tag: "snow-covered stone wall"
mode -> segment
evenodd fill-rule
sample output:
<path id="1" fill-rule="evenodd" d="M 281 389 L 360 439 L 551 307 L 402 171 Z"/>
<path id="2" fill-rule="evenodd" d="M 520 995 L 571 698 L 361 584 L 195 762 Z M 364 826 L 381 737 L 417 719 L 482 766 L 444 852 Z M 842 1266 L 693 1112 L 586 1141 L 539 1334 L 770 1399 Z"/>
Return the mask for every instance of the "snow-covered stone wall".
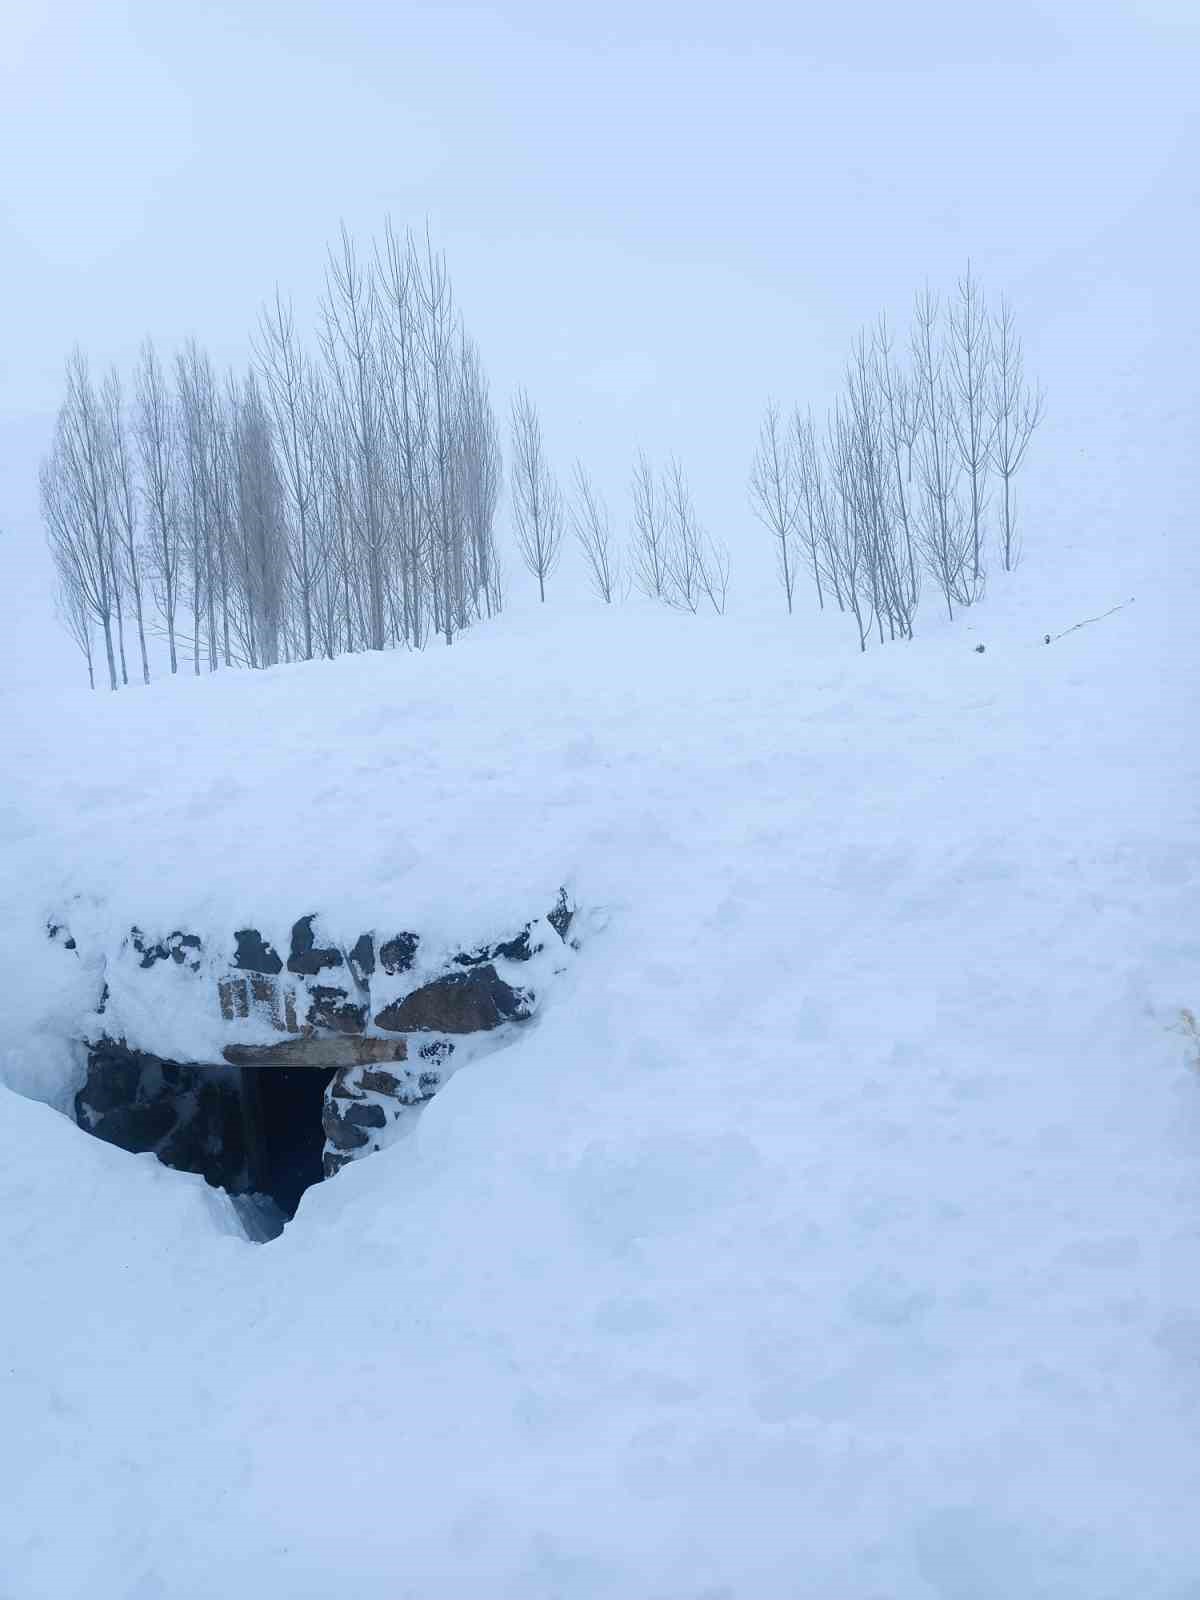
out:
<path id="1" fill-rule="evenodd" d="M 99 1137 L 132 1150 L 153 1150 L 165 1163 L 198 1172 L 235 1193 L 269 1188 L 279 1182 L 269 1123 L 282 1077 L 264 1094 L 260 1073 L 292 1075 L 295 1105 L 311 1104 L 314 1085 L 293 1075 L 321 1074 L 322 1177 L 385 1143 L 412 1108 L 429 1099 L 461 1064 L 507 1042 L 516 1025 L 530 1019 L 547 984 L 568 955 L 572 908 L 564 891 L 552 909 L 504 938 L 451 954 L 425 947 L 419 933 L 365 931 L 346 947 L 325 935 L 316 913 L 295 920 L 283 955 L 260 929 L 245 926 L 229 936 L 178 930 L 153 936 L 135 927 L 114 951 L 85 953 L 67 921 L 50 924 L 50 937 L 95 966 L 98 990 L 94 1012 L 81 1019 L 80 1036 L 88 1047 L 88 1076 L 74 1103 L 78 1123 Z"/>

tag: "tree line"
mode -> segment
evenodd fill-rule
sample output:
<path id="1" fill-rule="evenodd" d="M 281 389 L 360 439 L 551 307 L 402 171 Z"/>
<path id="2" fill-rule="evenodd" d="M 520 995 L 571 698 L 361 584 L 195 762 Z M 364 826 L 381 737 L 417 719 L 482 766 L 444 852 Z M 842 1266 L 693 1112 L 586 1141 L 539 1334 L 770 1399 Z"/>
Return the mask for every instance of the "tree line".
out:
<path id="1" fill-rule="evenodd" d="M 364 256 L 345 232 L 329 253 L 314 354 L 298 338 L 291 310 L 279 294 L 261 312 L 248 373 L 219 380 L 206 353 L 190 340 L 166 368 L 146 341 L 128 394 L 114 369 L 97 385 L 81 351 L 68 359 L 66 395 L 41 475 L 42 507 L 59 580 L 60 616 L 84 654 L 93 687 L 100 645 L 110 687 L 127 682 L 136 639 L 136 670 L 149 681 L 148 632 L 164 636 L 172 673 L 183 660 L 195 671 L 446 640 L 503 604 L 495 525 L 502 475 L 498 430 L 478 352 L 461 325 L 443 256 L 388 225 Z M 1010 305 L 991 313 L 969 267 L 946 304 L 927 289 L 917 296 L 905 355 L 900 355 L 884 319 L 855 341 L 841 393 L 819 428 L 810 411 L 767 404 L 749 477 L 750 504 L 771 538 L 788 613 L 806 573 L 820 608 L 833 604 L 853 621 L 858 642 L 912 637 L 921 592 L 931 581 L 949 615 L 982 597 L 990 553 L 1009 571 L 1021 555 L 1014 482 L 1043 411 L 1042 393 L 1028 382 Z M 580 460 L 564 489 L 547 455 L 536 407 L 520 389 L 509 414 L 509 486 L 515 550 L 544 600 L 570 533 L 596 595 L 609 605 L 635 590 L 676 610 L 725 612 L 730 576 L 730 549 L 703 529 L 679 461 L 657 468 L 640 453 L 630 478 L 626 536 L 615 533 L 607 502 Z"/>
<path id="2" fill-rule="evenodd" d="M 299 338 L 291 309 L 279 293 L 261 313 L 248 372 L 221 376 L 194 339 L 165 364 L 147 339 L 129 386 L 114 368 L 97 382 L 78 348 L 67 362 L 65 396 L 40 474 L 41 505 L 57 576 L 59 615 L 84 655 L 93 687 L 99 668 L 115 690 L 133 674 L 150 681 L 149 635 L 164 638 L 171 672 L 280 662 L 452 637 L 503 602 L 493 523 L 502 479 L 497 427 L 480 358 L 458 315 L 444 256 L 389 225 L 364 255 L 345 231 L 329 254 L 314 350 Z"/>
<path id="3" fill-rule="evenodd" d="M 928 289 L 917 295 L 906 360 L 899 358 L 885 319 L 858 337 L 847 365 L 843 390 L 819 429 L 810 411 L 795 408 L 786 421 L 777 402 L 768 403 L 748 481 L 751 506 L 771 537 L 788 612 L 793 612 L 798 582 L 807 572 L 821 610 L 828 602 L 853 619 L 860 649 L 872 638 L 912 638 L 923 582 L 931 579 L 949 615 L 983 596 L 990 541 L 1005 572 L 1016 566 L 1020 552 L 1014 482 L 1043 413 L 1043 393 L 1026 381 L 1022 348 L 1007 301 L 992 315 L 969 267 L 945 305 Z M 565 532 L 572 531 L 596 595 L 608 604 L 633 589 L 676 609 L 725 611 L 730 569 L 729 548 L 703 532 L 683 471 L 674 459 L 659 473 L 641 454 L 629 485 L 629 533 L 624 543 L 614 538 L 608 508 L 582 463 L 576 460 L 566 493 L 546 460 L 536 413 L 523 391 L 514 401 L 511 421 L 514 524 L 518 550 L 545 600 L 546 582 L 558 564 Z"/>
<path id="4" fill-rule="evenodd" d="M 751 502 L 775 546 L 778 574 L 790 613 L 801 574 L 808 573 L 822 610 L 828 600 L 853 619 L 861 650 L 873 635 L 911 638 L 923 581 L 931 580 L 949 614 L 980 599 L 986 582 L 991 502 L 996 502 L 992 542 L 1004 571 L 1011 571 L 1021 555 L 1014 482 L 1043 413 L 1043 394 L 1026 380 L 1021 345 L 1007 301 L 992 315 L 969 267 L 945 305 L 927 288 L 916 299 L 906 361 L 899 359 L 885 320 L 858 337 L 847 366 L 843 391 L 819 430 L 810 411 L 795 409 L 786 424 L 776 403 L 767 405 L 750 477 Z"/>

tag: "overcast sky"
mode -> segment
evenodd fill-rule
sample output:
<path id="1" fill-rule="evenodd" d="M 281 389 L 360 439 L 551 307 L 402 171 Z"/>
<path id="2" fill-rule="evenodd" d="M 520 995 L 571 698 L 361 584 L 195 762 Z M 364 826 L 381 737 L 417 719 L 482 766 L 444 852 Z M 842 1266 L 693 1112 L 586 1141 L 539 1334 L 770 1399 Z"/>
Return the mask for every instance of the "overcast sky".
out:
<path id="1" fill-rule="evenodd" d="M 342 221 L 364 236 L 389 212 L 398 224 L 428 225 L 447 252 L 461 307 L 481 347 L 501 409 L 515 383 L 525 383 L 542 411 L 549 447 L 564 468 L 581 453 L 618 502 L 634 448 L 677 453 L 691 473 L 701 516 L 727 535 L 746 523 L 745 470 L 766 395 L 824 404 L 853 331 L 885 307 L 902 320 L 917 284 L 949 285 L 969 254 L 987 287 L 1013 296 L 1031 352 L 1053 355 L 1053 329 L 1097 274 L 1146 270 L 1144 303 L 1160 257 L 1195 255 L 1200 0 L 805 3 L 511 3 L 488 6 L 277 0 L 110 4 L 7 0 L 0 96 L 5 200 L 0 219 L 7 318 L 0 356 L 0 526 L 23 548 L 37 531 L 34 480 L 71 343 L 126 368 L 147 331 L 167 350 L 194 332 L 221 362 L 243 363 L 257 307 L 278 281 L 310 326 L 327 242 Z"/>

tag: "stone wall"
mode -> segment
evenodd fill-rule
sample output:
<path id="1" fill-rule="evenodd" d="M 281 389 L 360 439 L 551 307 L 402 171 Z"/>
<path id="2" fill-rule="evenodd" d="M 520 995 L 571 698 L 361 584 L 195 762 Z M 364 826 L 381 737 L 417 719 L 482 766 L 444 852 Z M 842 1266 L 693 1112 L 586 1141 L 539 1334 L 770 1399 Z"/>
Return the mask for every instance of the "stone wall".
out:
<path id="1" fill-rule="evenodd" d="M 109 965 L 89 1046 L 87 1079 L 75 1100 L 79 1126 L 127 1149 L 153 1152 L 167 1164 L 194 1171 L 235 1193 L 255 1188 L 266 1166 L 249 1073 L 323 1074 L 321 1170 L 326 1177 L 385 1142 L 393 1125 L 435 1093 L 465 1054 L 476 1053 L 480 1037 L 519 1026 L 533 1015 L 539 996 L 530 974 L 542 982 L 569 950 L 572 909 L 564 892 L 548 914 L 531 920 L 513 936 L 430 963 L 418 932 L 363 933 L 345 948 L 322 938 L 318 915 L 306 914 L 293 923 L 285 959 L 259 929 L 245 926 L 226 941 L 179 930 L 153 939 L 135 927 Z M 182 1061 L 154 1053 L 143 1033 L 132 1046 L 122 1034 L 120 996 L 109 987 L 119 972 L 124 996 L 160 971 L 171 979 L 171 1001 L 197 1007 L 209 1020 L 209 1036 L 223 1039 L 210 1061 Z M 49 930 L 69 950 L 77 947 L 65 923 Z"/>

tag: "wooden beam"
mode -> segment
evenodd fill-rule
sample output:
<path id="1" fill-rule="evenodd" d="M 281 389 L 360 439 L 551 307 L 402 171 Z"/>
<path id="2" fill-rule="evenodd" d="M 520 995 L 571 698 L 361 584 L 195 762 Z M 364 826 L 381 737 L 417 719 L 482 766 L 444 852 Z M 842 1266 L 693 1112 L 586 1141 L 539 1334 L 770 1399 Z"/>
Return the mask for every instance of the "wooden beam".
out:
<path id="1" fill-rule="evenodd" d="M 271 1068 L 305 1068 L 317 1070 L 332 1070 L 366 1064 L 400 1061 L 407 1059 L 407 1040 L 340 1035 L 329 1037 L 300 1037 L 269 1045 L 230 1045 L 223 1050 L 224 1060 L 232 1066 Z"/>

